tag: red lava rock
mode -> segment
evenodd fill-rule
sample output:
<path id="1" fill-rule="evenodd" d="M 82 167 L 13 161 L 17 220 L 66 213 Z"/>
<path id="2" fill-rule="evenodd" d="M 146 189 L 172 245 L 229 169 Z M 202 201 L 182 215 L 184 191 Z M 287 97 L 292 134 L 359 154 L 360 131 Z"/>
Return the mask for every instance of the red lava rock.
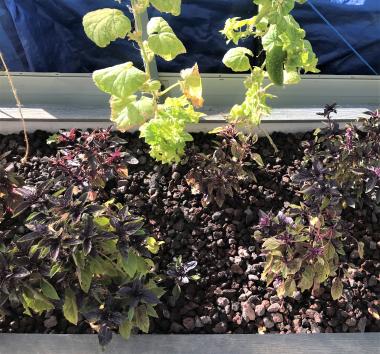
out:
<path id="1" fill-rule="evenodd" d="M 272 313 L 272 316 L 271 317 L 273 322 L 276 323 L 282 323 L 284 319 L 283 320 L 283 315 L 280 313 Z"/>
<path id="2" fill-rule="evenodd" d="M 55 316 L 51 316 L 43 322 L 45 327 L 49 329 L 54 327 L 57 326 L 58 322 L 57 323 L 57 318 Z"/>
<path id="3" fill-rule="evenodd" d="M 355 318 L 353 317 L 348 318 L 345 322 L 345 324 L 349 327 L 353 327 L 355 326 L 357 322 Z"/>
<path id="4" fill-rule="evenodd" d="M 306 314 L 307 317 L 311 319 L 314 319 L 317 312 L 316 311 L 311 309 L 307 309 L 305 314 Z"/>
<path id="5" fill-rule="evenodd" d="M 281 308 L 281 305 L 277 303 L 274 303 L 270 305 L 267 309 L 268 312 L 271 313 L 279 312 Z"/>
<path id="6" fill-rule="evenodd" d="M 184 331 L 184 327 L 178 323 L 176 322 L 172 322 L 170 329 L 171 332 L 175 333 L 179 333 Z"/>
<path id="7" fill-rule="evenodd" d="M 357 326 L 360 332 L 365 332 L 365 330 L 367 322 L 367 318 L 365 317 L 361 317 L 358 322 L 358 325 Z"/>
<path id="8" fill-rule="evenodd" d="M 195 326 L 195 322 L 194 318 L 190 317 L 187 317 L 183 319 L 182 323 L 185 328 L 189 331 L 190 331 L 194 330 Z"/>
<path id="9" fill-rule="evenodd" d="M 236 296 L 236 290 L 234 289 L 224 289 L 222 292 L 223 295 L 229 299 L 234 298 L 232 297 Z"/>
<path id="10" fill-rule="evenodd" d="M 245 321 L 254 321 L 256 317 L 255 312 L 250 303 L 248 301 L 241 304 L 242 308 L 242 316 Z"/>
<path id="11" fill-rule="evenodd" d="M 232 273 L 241 275 L 244 274 L 244 270 L 237 264 L 232 264 L 231 269 L 231 271 Z"/>
<path id="12" fill-rule="evenodd" d="M 236 313 L 232 320 L 232 321 L 238 325 L 240 325 L 242 322 L 242 315 L 241 317 L 240 313 Z"/>
<path id="13" fill-rule="evenodd" d="M 200 317 L 200 321 L 201 321 L 203 325 L 208 325 L 212 323 L 211 317 L 209 316 L 202 316 Z"/>
<path id="14" fill-rule="evenodd" d="M 264 305 L 256 305 L 255 308 L 255 312 L 258 317 L 261 317 L 265 315 L 266 310 Z"/>
<path id="15" fill-rule="evenodd" d="M 224 297 L 218 297 L 217 300 L 217 305 L 221 307 L 226 307 L 230 302 L 228 298 Z"/>
<path id="16" fill-rule="evenodd" d="M 275 324 L 274 323 L 272 320 L 267 317 L 264 317 L 263 320 L 264 326 L 268 329 L 269 329 L 273 328 Z"/>
<path id="17" fill-rule="evenodd" d="M 226 322 L 221 322 L 217 323 L 213 329 L 213 332 L 217 334 L 222 334 L 227 332 L 227 329 L 228 327 Z"/>

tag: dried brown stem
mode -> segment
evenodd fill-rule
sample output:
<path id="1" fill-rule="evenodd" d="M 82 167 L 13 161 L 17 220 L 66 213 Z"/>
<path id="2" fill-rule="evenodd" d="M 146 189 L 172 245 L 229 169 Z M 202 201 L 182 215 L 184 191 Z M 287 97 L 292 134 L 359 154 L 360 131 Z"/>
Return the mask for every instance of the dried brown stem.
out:
<path id="1" fill-rule="evenodd" d="M 21 161 L 23 164 L 27 161 L 29 154 L 30 147 L 29 144 L 29 140 L 28 138 L 26 125 L 22 110 L 22 106 L 15 87 L 13 81 L 12 77 L 5 61 L 3 54 L 0 51 L 0 60 L 7 76 L 8 81 L 15 100 L 16 101 L 16 105 L 19 111 L 19 114 L 21 118 L 23 128 L 25 144 L 25 152 L 24 156 Z"/>

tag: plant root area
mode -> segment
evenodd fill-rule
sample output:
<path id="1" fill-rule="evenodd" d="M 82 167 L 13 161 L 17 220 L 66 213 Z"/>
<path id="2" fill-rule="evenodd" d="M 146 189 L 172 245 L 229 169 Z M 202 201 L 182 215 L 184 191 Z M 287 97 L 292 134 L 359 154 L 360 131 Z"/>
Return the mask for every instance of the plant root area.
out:
<path id="1" fill-rule="evenodd" d="M 171 166 L 160 164 L 149 157 L 149 147 L 135 134 L 121 134 L 128 142 L 127 148 L 139 159 L 139 164 L 130 167 L 129 177 L 109 187 L 109 197 L 128 205 L 133 213 L 145 218 L 147 232 L 164 242 L 158 254 L 153 257 L 159 274 L 165 274 L 174 257 L 182 256 L 184 262 L 197 261 L 196 273 L 200 275 L 200 280 L 184 285 L 179 299 L 173 304 L 170 293 L 175 283 L 168 279 L 161 284 L 168 290 L 157 307 L 159 318 L 151 321 L 150 333 L 316 333 L 380 331 L 380 322 L 372 313 L 378 310 L 380 295 L 380 210 L 361 210 L 345 209 L 343 217 L 354 223 L 354 235 L 365 244 L 365 259 L 360 259 L 356 245 L 348 239 L 345 244 L 346 256 L 341 256 L 341 263 L 347 275 L 343 280 L 344 286 L 343 296 L 337 301 L 332 300 L 330 293 L 331 280 L 322 285 L 318 294 L 296 292 L 295 298 L 279 298 L 273 286 L 268 286 L 260 279 L 265 259 L 261 251 L 261 246 L 252 236 L 258 221 L 258 210 L 278 212 L 283 206 L 284 202 L 299 203 L 303 197 L 291 186 L 290 176 L 299 166 L 303 157 L 301 142 L 312 138 L 311 133 L 301 134 L 274 133 L 272 137 L 280 151 L 276 155 L 267 139 L 261 138 L 256 145 L 258 153 L 262 156 L 265 167 L 254 171 L 258 182 L 241 181 L 241 192 L 233 198 L 228 198 L 221 209 L 217 205 L 201 206 L 202 195 L 193 195 L 185 177 L 194 163 L 193 155 L 199 152 L 211 153 L 213 149 L 210 135 L 194 133 L 194 142 L 189 145 L 186 155 L 188 160 Z M 32 154 L 26 166 L 19 163 L 23 154 L 23 138 L 21 134 L 0 136 L 0 154 L 11 150 L 18 171 L 29 185 L 54 177 L 55 169 L 49 165 L 47 157 L 55 155 L 55 148 L 46 144 L 49 133 L 38 131 L 30 135 Z M 29 333 L 92 333 L 92 329 L 84 320 L 76 327 L 69 324 L 58 310 L 39 316 L 30 317 L 23 314 L 23 308 L 10 305 L 4 317 L 0 317 L 0 332 Z M 16 232 L 24 233 L 23 220 L 14 220 Z"/>

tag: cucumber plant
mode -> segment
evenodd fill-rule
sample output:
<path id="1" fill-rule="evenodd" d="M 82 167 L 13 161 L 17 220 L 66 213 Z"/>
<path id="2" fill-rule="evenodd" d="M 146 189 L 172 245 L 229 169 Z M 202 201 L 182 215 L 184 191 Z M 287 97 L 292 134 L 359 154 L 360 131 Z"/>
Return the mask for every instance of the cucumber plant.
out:
<path id="1" fill-rule="evenodd" d="M 232 41 L 236 45 L 242 40 L 252 36 L 260 38 L 265 55 L 265 60 L 262 66 L 252 66 L 250 60 L 254 55 L 250 49 L 240 46 L 230 49 L 223 58 L 223 63 L 235 72 L 251 72 L 244 82 L 246 89 L 245 99 L 242 104 L 233 106 L 230 112 L 230 119 L 231 123 L 247 126 L 259 126 L 262 117 L 269 114 L 271 109 L 266 100 L 276 97 L 267 91 L 273 85 L 281 86 L 300 82 L 300 72 L 320 72 L 317 68 L 317 58 L 312 49 L 310 42 L 305 39 L 305 32 L 290 13 L 296 2 L 304 4 L 305 0 L 253 0 L 254 4 L 258 5 L 258 14 L 249 19 L 231 18 L 227 19 L 222 33 L 227 39 L 227 43 Z M 264 81 L 267 76 L 271 80 L 268 85 Z"/>
<path id="2" fill-rule="evenodd" d="M 178 162 L 183 154 L 186 142 L 192 140 L 192 136 L 185 130 L 187 123 L 197 123 L 202 115 L 194 109 L 203 106 L 202 89 L 202 83 L 197 64 L 190 68 L 181 71 L 181 78 L 178 82 L 164 90 L 160 82 L 151 76 L 150 64 L 156 55 L 167 61 L 171 61 L 181 54 L 186 53 L 186 49 L 167 22 L 161 17 L 152 17 L 144 29 L 142 16 L 150 5 L 162 12 L 169 13 L 176 16 L 180 14 L 181 8 L 181 0 L 131 0 L 129 8 L 133 16 L 133 23 L 121 10 L 108 8 L 101 9 L 87 13 L 83 19 L 83 24 L 86 35 L 100 47 L 106 47 L 113 41 L 126 38 L 136 43 L 139 48 L 144 65 L 145 71 L 136 68 L 132 62 L 128 62 L 93 72 L 93 80 L 99 89 L 111 95 L 110 103 L 111 109 L 111 119 L 119 130 L 124 131 L 139 128 L 141 135 L 151 147 L 150 153 L 152 157 L 164 163 Z M 182 96 L 166 98 L 163 103 L 160 99 L 177 86 L 182 90 Z"/>

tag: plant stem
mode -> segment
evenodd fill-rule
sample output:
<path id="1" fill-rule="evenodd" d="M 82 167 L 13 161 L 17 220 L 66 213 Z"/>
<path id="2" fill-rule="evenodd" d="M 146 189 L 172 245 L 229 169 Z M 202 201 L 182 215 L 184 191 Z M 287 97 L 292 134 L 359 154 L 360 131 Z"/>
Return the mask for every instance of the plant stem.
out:
<path id="1" fill-rule="evenodd" d="M 261 130 L 265 135 L 269 141 L 275 152 L 276 153 L 280 152 L 279 151 L 276 145 L 268 133 L 264 128 L 260 127 Z"/>
<path id="2" fill-rule="evenodd" d="M 166 94 L 170 91 L 176 87 L 180 85 L 180 82 L 178 82 L 170 86 L 163 91 L 162 90 L 159 94 L 159 96 L 162 96 Z"/>
<path id="3" fill-rule="evenodd" d="M 6 64 L 3 54 L 0 51 L 0 60 L 7 76 L 8 81 L 15 100 L 16 101 L 16 105 L 18 108 L 19 113 L 21 118 L 23 129 L 25 144 L 25 152 L 24 156 L 21 160 L 22 163 L 24 163 L 28 160 L 29 152 L 30 149 L 29 142 L 25 120 L 22 111 L 22 106 L 13 82 L 13 80 L 9 70 Z"/>
<path id="4" fill-rule="evenodd" d="M 151 76 L 149 64 L 148 55 L 143 44 L 143 34 L 145 29 L 143 28 L 142 21 L 142 17 L 140 12 L 137 7 L 138 7 L 136 0 L 132 0 L 131 2 L 135 24 L 135 30 L 138 35 L 137 44 L 139 45 L 144 65 L 145 71 L 148 77 L 148 79 L 151 79 Z"/>

